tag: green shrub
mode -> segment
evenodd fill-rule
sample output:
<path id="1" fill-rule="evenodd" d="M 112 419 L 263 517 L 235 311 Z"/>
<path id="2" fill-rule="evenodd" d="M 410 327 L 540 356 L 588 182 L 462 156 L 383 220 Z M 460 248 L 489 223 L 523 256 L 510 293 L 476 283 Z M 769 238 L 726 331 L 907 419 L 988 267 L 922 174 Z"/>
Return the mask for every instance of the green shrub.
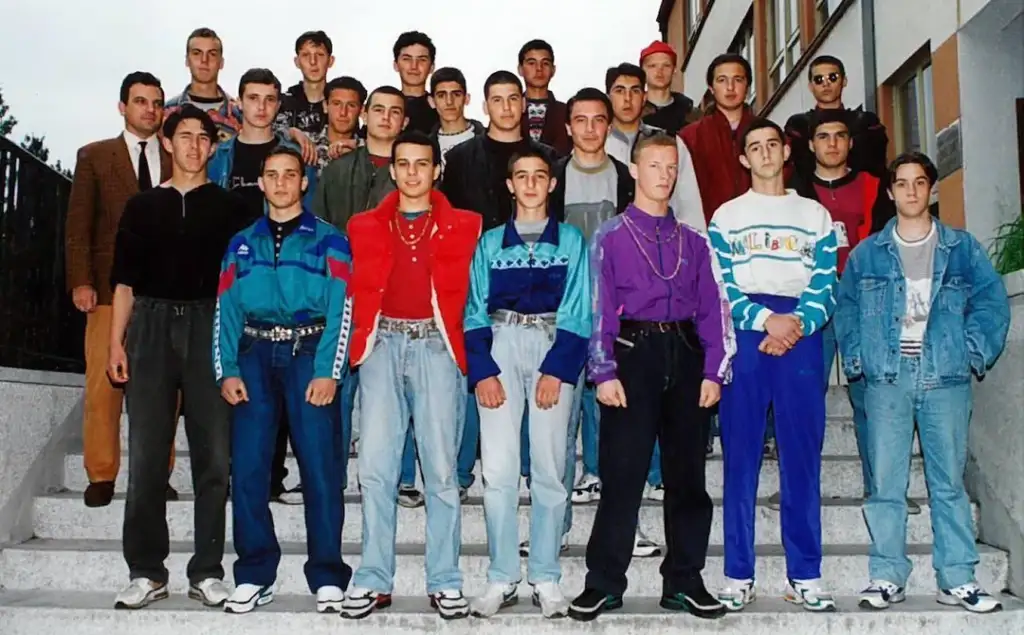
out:
<path id="1" fill-rule="evenodd" d="M 1024 269 L 1024 216 L 1018 216 L 1016 220 L 1005 224 L 1000 227 L 992 245 L 992 255 L 995 267 L 999 273 L 1004 275 Z"/>

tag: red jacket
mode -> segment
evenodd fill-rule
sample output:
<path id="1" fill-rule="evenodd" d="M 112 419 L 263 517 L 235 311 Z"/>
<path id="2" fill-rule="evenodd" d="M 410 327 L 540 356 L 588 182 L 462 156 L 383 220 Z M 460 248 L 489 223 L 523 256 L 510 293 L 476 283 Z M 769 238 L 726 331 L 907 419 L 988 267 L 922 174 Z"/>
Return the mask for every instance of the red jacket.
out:
<path id="1" fill-rule="evenodd" d="M 716 210 L 723 204 L 744 193 L 751 187 L 750 172 L 740 164 L 739 159 L 741 152 L 739 136 L 755 117 L 749 108 L 745 109 L 739 126 L 734 133 L 725 115 L 715 107 L 712 112 L 686 127 L 679 133 L 691 154 L 702 202 L 705 219 L 709 223 Z"/>
<path id="2" fill-rule="evenodd" d="M 431 194 L 431 207 L 434 223 L 429 240 L 429 256 L 432 304 L 435 319 L 451 356 L 465 375 L 467 369 L 463 329 L 463 315 L 469 287 L 470 266 L 482 225 L 482 217 L 474 212 L 453 208 L 443 194 L 434 190 Z M 376 208 L 354 215 L 347 225 L 353 260 L 353 269 L 349 287 L 353 302 L 353 329 L 350 346 L 351 365 L 355 367 L 366 361 L 373 348 L 385 288 L 394 262 L 392 228 L 398 210 L 399 192 L 391 192 Z"/>

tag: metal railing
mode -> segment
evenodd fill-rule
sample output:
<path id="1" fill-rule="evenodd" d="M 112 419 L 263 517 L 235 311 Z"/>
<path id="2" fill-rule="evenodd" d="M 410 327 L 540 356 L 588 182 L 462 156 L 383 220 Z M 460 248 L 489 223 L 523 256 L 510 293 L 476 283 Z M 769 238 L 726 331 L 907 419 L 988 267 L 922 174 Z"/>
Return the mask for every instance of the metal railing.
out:
<path id="1" fill-rule="evenodd" d="M 84 372 L 83 349 L 84 319 L 74 307 L 65 288 L 64 240 L 67 209 L 71 186 L 70 179 L 8 139 L 0 136 L 0 366 L 70 372 Z"/>

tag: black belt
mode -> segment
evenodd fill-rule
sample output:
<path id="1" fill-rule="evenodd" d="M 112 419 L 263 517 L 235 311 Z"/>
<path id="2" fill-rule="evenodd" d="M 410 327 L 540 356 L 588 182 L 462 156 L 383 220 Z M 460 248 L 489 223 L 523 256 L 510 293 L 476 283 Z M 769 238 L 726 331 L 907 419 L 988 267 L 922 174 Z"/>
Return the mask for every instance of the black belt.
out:
<path id="1" fill-rule="evenodd" d="M 625 319 L 620 321 L 620 337 L 630 340 L 636 340 L 654 335 L 674 335 L 682 339 L 688 348 L 695 351 L 701 351 L 702 347 L 694 324 L 692 320 L 669 321 L 654 321 Z"/>

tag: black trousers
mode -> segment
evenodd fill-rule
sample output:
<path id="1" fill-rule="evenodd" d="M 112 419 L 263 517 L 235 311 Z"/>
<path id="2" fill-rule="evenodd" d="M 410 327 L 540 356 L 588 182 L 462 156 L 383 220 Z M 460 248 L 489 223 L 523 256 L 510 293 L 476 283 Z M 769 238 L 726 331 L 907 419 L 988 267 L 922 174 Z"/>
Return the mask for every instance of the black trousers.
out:
<path id="1" fill-rule="evenodd" d="M 624 328 L 621 338 L 633 344 L 615 343 L 619 378 L 625 390 L 627 408 L 600 406 L 599 474 L 602 484 L 602 493 L 587 549 L 586 587 L 621 596 L 627 586 L 626 571 L 630 563 L 637 520 L 655 441 L 660 441 L 664 490 L 664 514 L 666 553 L 661 568 L 664 593 L 688 592 L 702 584 L 701 572 L 705 565 L 713 508 L 705 483 L 705 448 L 710 426 L 710 410 L 698 407 L 705 358 L 694 333 L 630 332 Z"/>
<path id="2" fill-rule="evenodd" d="M 194 488 L 194 554 L 187 566 L 187 576 L 193 584 L 208 578 L 224 578 L 222 563 L 225 539 L 225 508 L 230 472 L 230 407 L 222 398 L 213 373 L 212 348 L 214 302 L 171 302 L 140 297 L 136 298 L 126 337 L 129 379 L 125 391 L 129 424 L 129 475 L 123 531 L 123 552 L 132 578 L 143 577 L 162 583 L 169 579 L 165 561 L 169 554 L 169 537 L 166 515 L 167 468 L 176 430 L 175 414 L 179 389 L 183 395 L 182 403 Z"/>

